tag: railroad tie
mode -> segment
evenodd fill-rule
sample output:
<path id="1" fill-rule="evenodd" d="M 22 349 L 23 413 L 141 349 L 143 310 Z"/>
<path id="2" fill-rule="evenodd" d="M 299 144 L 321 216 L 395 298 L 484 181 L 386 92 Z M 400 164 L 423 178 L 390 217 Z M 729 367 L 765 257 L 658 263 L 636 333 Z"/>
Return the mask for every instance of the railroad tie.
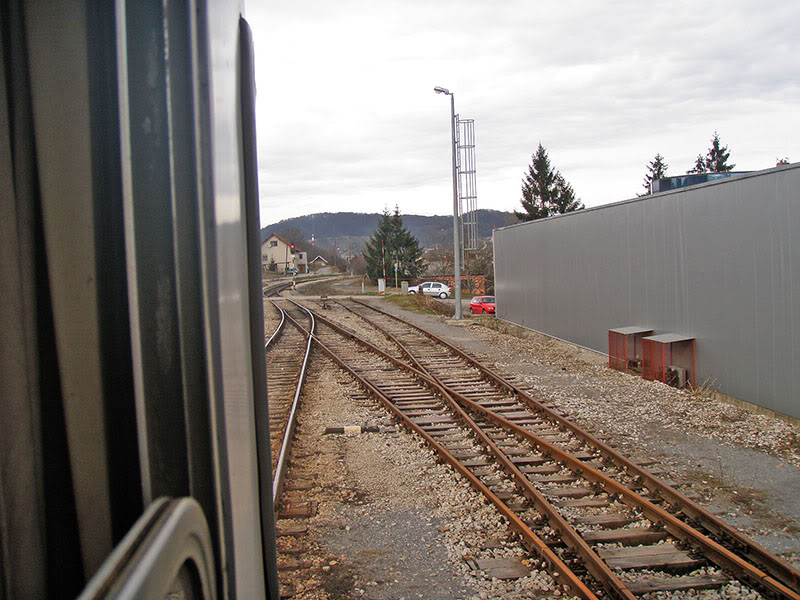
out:
<path id="1" fill-rule="evenodd" d="M 292 504 L 287 504 L 280 509 L 279 514 L 279 519 L 287 519 L 308 518 L 314 516 L 317 511 L 317 502 L 303 502 L 302 503 Z"/>
<path id="2" fill-rule="evenodd" d="M 665 539 L 668 537 L 666 531 L 650 528 L 622 528 L 618 529 L 609 529 L 585 532 L 581 535 L 588 543 L 618 543 L 627 546 L 652 544 Z"/>
<path id="3" fill-rule="evenodd" d="M 641 595 L 652 592 L 665 591 L 699 590 L 719 588 L 730 582 L 730 578 L 722 574 L 710 574 L 712 575 L 696 576 L 644 578 L 635 581 L 627 582 L 628 589 L 633 593 L 637 595 Z"/>
<path id="4" fill-rule="evenodd" d="M 596 495 L 597 491 L 594 488 L 586 486 L 574 486 L 570 487 L 557 487 L 544 490 L 544 494 L 550 497 L 557 498 L 582 498 L 587 496 Z"/>
<path id="5" fill-rule="evenodd" d="M 668 570 L 689 570 L 698 568 L 706 564 L 705 560 L 694 558 L 671 543 L 665 543 L 650 546 L 638 547 L 629 547 L 602 549 L 597 550 L 598 555 L 604 560 L 609 567 L 626 570 L 633 569 Z"/>
<path id="6" fill-rule="evenodd" d="M 547 483 L 562 484 L 575 482 L 579 479 L 573 475 L 543 475 L 539 476 L 529 475 L 527 477 L 529 481 L 536 483 Z"/>
<path id="7" fill-rule="evenodd" d="M 609 506 L 610 502 L 607 498 L 599 498 L 595 499 L 589 498 L 579 498 L 577 499 L 567 499 L 555 503 L 555 506 L 560 507 L 583 508 L 599 508 Z"/>
<path id="8" fill-rule="evenodd" d="M 537 456 L 510 456 L 510 461 L 519 467 L 531 465 L 541 465 L 549 461 L 543 457 Z M 525 472 L 523 469 L 519 469 L 524 473 Z"/>
<path id="9" fill-rule="evenodd" d="M 618 528 L 636 522 L 637 519 L 625 514 L 616 512 L 607 513 L 576 518 L 576 522 L 580 524 L 597 526 L 603 528 Z"/>

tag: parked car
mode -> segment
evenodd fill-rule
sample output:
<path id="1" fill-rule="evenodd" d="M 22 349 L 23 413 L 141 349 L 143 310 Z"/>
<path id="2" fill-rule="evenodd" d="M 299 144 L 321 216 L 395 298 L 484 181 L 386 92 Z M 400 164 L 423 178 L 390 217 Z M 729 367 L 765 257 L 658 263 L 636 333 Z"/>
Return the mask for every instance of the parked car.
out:
<path id="1" fill-rule="evenodd" d="M 285 274 L 288 275 L 297 275 L 299 272 L 300 271 L 296 268 L 289 268 L 285 270 Z"/>
<path id="2" fill-rule="evenodd" d="M 494 314 L 496 308 L 494 296 L 476 296 L 471 299 L 470 306 L 472 314 L 483 314 L 487 313 Z"/>
<path id="3" fill-rule="evenodd" d="M 435 282 L 425 282 L 416 286 L 412 286 L 408 288 L 408 294 L 416 294 L 420 293 L 424 295 L 438 296 L 440 298 L 444 299 L 449 297 L 451 293 L 451 288 L 443 283 Z"/>

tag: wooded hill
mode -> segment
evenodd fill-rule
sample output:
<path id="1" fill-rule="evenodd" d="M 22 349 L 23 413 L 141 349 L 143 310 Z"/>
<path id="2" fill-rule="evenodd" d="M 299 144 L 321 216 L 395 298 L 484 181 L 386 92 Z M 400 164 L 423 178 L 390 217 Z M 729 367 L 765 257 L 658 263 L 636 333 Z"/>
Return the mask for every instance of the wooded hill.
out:
<path id="1" fill-rule="evenodd" d="M 269 236 L 271 232 L 283 233 L 292 229 L 301 231 L 308 240 L 314 232 L 317 244 L 337 247 L 342 251 L 350 249 L 359 252 L 364 242 L 375 231 L 380 213 L 370 213 L 338 212 L 340 213 L 320 213 L 287 219 L 262 228 L 262 240 Z M 419 240 L 421 247 L 432 247 L 438 245 L 452 244 L 452 233 L 453 221 L 451 215 L 434 216 L 408 215 L 402 215 L 404 226 Z M 482 209 L 478 213 L 479 236 L 490 238 L 494 229 L 518 222 L 514 213 Z"/>

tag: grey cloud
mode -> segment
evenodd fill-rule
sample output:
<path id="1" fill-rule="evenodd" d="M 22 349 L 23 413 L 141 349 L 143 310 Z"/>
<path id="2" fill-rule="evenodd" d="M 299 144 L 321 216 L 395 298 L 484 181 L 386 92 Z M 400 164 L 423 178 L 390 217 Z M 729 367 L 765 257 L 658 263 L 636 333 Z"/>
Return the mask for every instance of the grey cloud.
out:
<path id="1" fill-rule="evenodd" d="M 262 192 L 270 203 L 282 198 L 287 206 L 306 211 L 309 198 L 347 210 L 350 195 L 373 199 L 379 210 L 385 200 L 407 192 L 422 209 L 432 205 L 432 194 L 447 193 L 449 170 L 448 101 L 431 93 L 433 85 L 445 85 L 456 92 L 456 107 L 463 117 L 476 118 L 479 199 L 513 209 L 518 201 L 519 179 L 540 139 L 569 180 L 586 186 L 577 193 L 592 202 L 618 200 L 637 192 L 646 162 L 659 150 L 676 173 L 688 167 L 716 128 L 733 147 L 733 159 L 742 168 L 760 168 L 774 165 L 774 155 L 800 156 L 799 127 L 794 111 L 800 97 L 800 68 L 796 61 L 800 44 L 792 25 L 800 21 L 800 5 L 732 1 L 713 13 L 695 2 L 554 2 L 402 1 L 376 2 L 345 0 L 341 2 L 281 2 L 248 7 L 255 34 L 259 80 L 259 145 Z"/>

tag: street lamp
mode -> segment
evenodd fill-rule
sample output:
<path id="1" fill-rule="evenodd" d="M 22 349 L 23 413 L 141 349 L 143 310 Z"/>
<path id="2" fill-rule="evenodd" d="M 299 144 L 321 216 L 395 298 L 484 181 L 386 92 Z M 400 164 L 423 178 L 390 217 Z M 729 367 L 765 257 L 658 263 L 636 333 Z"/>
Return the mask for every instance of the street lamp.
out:
<path id="1" fill-rule="evenodd" d="M 447 89 L 439 86 L 435 86 L 434 91 L 438 94 L 443 94 L 451 96 L 451 139 L 452 161 L 453 193 L 453 216 L 454 238 L 454 276 L 455 298 L 455 311 L 454 318 L 458 320 L 462 319 L 461 288 L 461 231 L 459 219 L 457 181 L 456 156 L 457 149 L 456 142 L 454 100 L 454 94 Z"/>

